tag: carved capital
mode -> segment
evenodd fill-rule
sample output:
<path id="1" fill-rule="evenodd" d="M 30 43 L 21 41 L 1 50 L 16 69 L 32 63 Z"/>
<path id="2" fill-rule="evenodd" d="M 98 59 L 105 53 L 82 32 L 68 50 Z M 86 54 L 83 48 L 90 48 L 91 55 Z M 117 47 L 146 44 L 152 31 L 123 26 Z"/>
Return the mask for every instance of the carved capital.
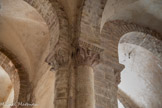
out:
<path id="1" fill-rule="evenodd" d="M 85 42 L 81 41 L 79 41 L 79 46 L 77 50 L 77 54 L 76 59 L 77 65 L 87 65 L 92 66 L 98 64 L 100 61 L 100 54 L 102 51 L 103 50 L 99 48 Z"/>
<path id="2" fill-rule="evenodd" d="M 115 74 L 116 80 L 116 84 L 119 85 L 121 81 L 121 72 L 124 70 L 125 66 L 121 64 L 118 64 L 118 69 L 115 69 Z"/>
<path id="3" fill-rule="evenodd" d="M 70 59 L 71 55 L 71 51 L 70 47 L 69 47 L 65 45 L 64 45 L 60 44 L 62 45 L 57 44 L 54 50 L 50 53 L 46 59 L 46 61 L 51 67 L 52 65 L 51 71 L 55 71 L 62 67 L 68 66 Z"/>
<path id="4" fill-rule="evenodd" d="M 120 72 L 118 72 L 115 74 L 116 78 L 116 84 L 119 85 L 121 81 L 121 76 Z"/>

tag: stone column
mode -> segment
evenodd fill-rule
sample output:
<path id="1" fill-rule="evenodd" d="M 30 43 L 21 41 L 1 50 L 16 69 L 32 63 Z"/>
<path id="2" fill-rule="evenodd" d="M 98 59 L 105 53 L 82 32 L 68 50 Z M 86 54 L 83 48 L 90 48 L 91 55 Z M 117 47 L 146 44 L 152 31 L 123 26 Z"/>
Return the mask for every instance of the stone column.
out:
<path id="1" fill-rule="evenodd" d="M 52 66 L 51 71 L 55 71 L 55 81 L 54 98 L 54 108 L 68 108 L 68 104 L 69 88 L 69 82 L 71 62 L 71 51 L 72 53 L 71 47 L 67 44 L 66 43 L 62 44 L 56 45 L 55 50 L 49 54 L 49 55 L 46 60 L 47 63 Z"/>
<path id="2" fill-rule="evenodd" d="M 81 41 L 79 43 L 79 47 L 77 51 L 77 56 L 76 60 L 77 64 L 77 73 L 76 92 L 76 108 L 95 108 L 95 100 L 94 83 L 94 78 L 93 65 L 98 64 L 99 62 L 100 56 L 99 54 L 101 51 L 102 50 L 96 47 Z"/>

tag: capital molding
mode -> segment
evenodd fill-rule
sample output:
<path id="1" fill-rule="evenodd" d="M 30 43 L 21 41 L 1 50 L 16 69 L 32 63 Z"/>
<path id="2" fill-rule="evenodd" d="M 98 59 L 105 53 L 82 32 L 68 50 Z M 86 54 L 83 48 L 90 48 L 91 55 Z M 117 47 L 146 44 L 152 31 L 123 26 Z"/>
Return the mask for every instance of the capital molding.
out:
<path id="1" fill-rule="evenodd" d="M 51 71 L 56 71 L 63 67 L 67 67 L 69 65 L 71 58 L 72 49 L 69 45 L 65 44 L 61 43 L 63 44 L 57 44 L 54 49 L 54 50 L 50 52 L 50 53 L 47 57 L 45 61 L 51 66 L 52 66 Z"/>
<path id="2" fill-rule="evenodd" d="M 122 64 L 119 64 L 118 67 L 119 68 L 114 70 L 116 79 L 116 84 L 119 85 L 121 81 L 121 73 L 124 69 L 126 67 Z"/>
<path id="3" fill-rule="evenodd" d="M 103 50 L 103 49 L 97 47 L 89 43 L 87 43 L 83 41 L 79 40 L 79 44 L 76 52 L 76 61 L 77 65 L 87 65 L 92 66 L 97 65 L 100 61 L 100 55 Z"/>

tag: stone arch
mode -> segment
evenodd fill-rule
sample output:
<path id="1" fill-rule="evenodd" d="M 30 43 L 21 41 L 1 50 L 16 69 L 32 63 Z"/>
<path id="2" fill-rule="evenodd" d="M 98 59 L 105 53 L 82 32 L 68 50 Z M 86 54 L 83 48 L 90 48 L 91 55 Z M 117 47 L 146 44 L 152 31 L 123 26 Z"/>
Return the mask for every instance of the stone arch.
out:
<path id="1" fill-rule="evenodd" d="M 61 48 L 66 50 L 68 49 L 64 47 L 68 47 L 69 48 L 72 43 L 74 38 L 73 35 L 69 35 L 70 31 L 70 28 L 68 19 L 63 7 L 57 0 L 49 1 L 51 0 L 44 0 L 40 2 L 39 0 L 24 0 L 32 6 L 40 13 L 47 23 L 47 24 L 49 28 L 51 37 L 50 48 L 50 52 L 45 61 L 50 65 L 53 65 L 52 61 L 51 61 L 56 52 Z M 45 7 L 47 6 L 48 8 Z M 66 45 L 61 45 L 64 44 Z M 48 10 L 45 10 L 46 9 Z M 56 20 L 53 20 L 54 19 Z M 52 21 L 54 22 L 51 22 Z"/>
<path id="2" fill-rule="evenodd" d="M 30 102 L 31 100 L 32 88 L 33 90 L 32 86 L 29 81 L 27 72 L 26 71 L 23 66 L 19 61 L 15 55 L 14 55 L 6 48 L 1 44 L 0 47 L 1 61 L 1 65 L 6 71 L 9 75 L 14 84 L 14 91 L 15 93 L 14 102 Z"/>
<path id="3" fill-rule="evenodd" d="M 119 67 L 118 63 L 119 65 L 118 56 L 118 44 L 120 40 L 121 37 L 125 34 L 129 32 L 133 32 L 134 31 L 138 32 L 142 32 L 146 34 L 149 34 L 160 40 L 162 40 L 162 36 L 157 32 L 154 30 L 149 29 L 151 28 L 141 26 L 134 23 L 128 23 L 124 21 L 120 20 L 113 20 L 115 21 L 110 21 L 106 23 L 105 24 L 102 30 L 101 35 L 102 45 L 107 53 L 106 52 L 106 57 L 109 58 L 109 65 L 114 66 L 112 67 L 117 68 Z"/>
<path id="4" fill-rule="evenodd" d="M 20 84 L 19 85 L 20 82 L 18 72 L 12 61 L 7 57 L 4 53 L 0 52 L 0 66 L 6 71 L 9 76 L 11 80 L 12 85 L 15 85 L 13 86 L 14 88 L 14 103 L 18 101 L 18 99 Z"/>
<path id="5" fill-rule="evenodd" d="M 69 23 L 67 19 L 66 13 L 65 13 L 63 8 L 57 0 L 52 0 L 54 1 L 48 0 L 23 0 L 25 1 L 33 7 L 41 14 L 43 18 L 46 22 L 48 26 L 50 32 L 51 38 L 50 47 L 51 45 L 51 50 L 53 50 L 56 44 L 56 43 L 60 43 L 57 41 L 61 41 L 63 40 L 67 41 L 68 40 L 69 42 L 68 29 L 68 23 Z"/>
<path id="6" fill-rule="evenodd" d="M 110 93 L 116 96 L 114 100 L 117 100 L 117 97 L 118 85 L 120 82 L 120 74 L 124 67 L 125 66 L 119 63 L 118 52 L 118 45 L 121 37 L 125 34 L 129 32 L 137 31 L 142 32 L 148 34 L 152 34 L 150 35 L 154 36 L 160 40 L 161 39 L 161 35 L 155 31 L 150 29 L 146 27 L 141 26 L 134 23 L 129 23 L 122 20 L 113 20 L 115 21 L 110 21 L 106 22 L 103 28 L 102 29 L 100 37 L 101 39 L 101 46 L 104 50 L 103 55 L 101 57 L 102 64 L 103 68 L 101 67 L 100 67 L 102 70 L 104 69 L 108 69 L 105 67 L 111 66 L 109 67 L 113 68 L 113 72 L 110 74 L 111 71 L 108 70 L 110 75 L 108 76 L 112 75 L 116 81 L 112 80 L 113 83 L 110 85 L 114 87 L 110 92 L 112 92 Z M 116 102 L 114 101 L 114 103 L 118 103 Z M 117 107 L 116 105 L 115 107 Z"/>

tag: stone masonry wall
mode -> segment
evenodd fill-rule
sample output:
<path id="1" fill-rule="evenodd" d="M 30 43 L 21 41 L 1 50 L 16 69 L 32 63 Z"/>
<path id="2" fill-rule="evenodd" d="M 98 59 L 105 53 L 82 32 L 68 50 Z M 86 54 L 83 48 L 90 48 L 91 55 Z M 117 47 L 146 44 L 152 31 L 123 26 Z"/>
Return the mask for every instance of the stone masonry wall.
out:
<path id="1" fill-rule="evenodd" d="M 115 73 L 113 68 L 107 67 L 103 67 L 101 68 L 100 66 L 100 69 L 95 69 L 95 86 L 96 102 L 96 108 L 117 108 L 117 89 L 116 78 Z"/>

